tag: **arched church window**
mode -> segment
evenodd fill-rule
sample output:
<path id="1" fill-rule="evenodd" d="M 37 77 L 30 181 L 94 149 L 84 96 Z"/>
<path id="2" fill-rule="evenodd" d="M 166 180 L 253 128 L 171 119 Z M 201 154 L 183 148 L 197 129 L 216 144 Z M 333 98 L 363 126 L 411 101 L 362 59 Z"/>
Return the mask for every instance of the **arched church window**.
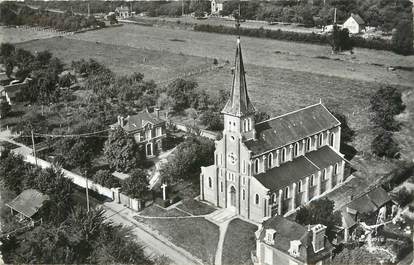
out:
<path id="1" fill-rule="evenodd" d="M 254 170 L 255 174 L 259 173 L 259 159 L 256 159 L 254 163 Z"/>
<path id="2" fill-rule="evenodd" d="M 255 204 L 258 205 L 260 201 L 259 195 L 257 193 L 255 196 Z"/>
<path id="3" fill-rule="evenodd" d="M 294 148 L 294 157 L 297 157 L 299 153 L 299 143 L 295 143 Z"/>
<path id="4" fill-rule="evenodd" d="M 272 168 L 273 160 L 273 153 L 269 153 L 268 158 L 268 168 Z"/>
<path id="5" fill-rule="evenodd" d="M 306 150 L 307 152 L 310 151 L 311 147 L 311 140 L 312 139 L 308 138 L 306 140 Z"/>
<path id="6" fill-rule="evenodd" d="M 330 135 L 329 141 L 329 145 L 333 147 L 334 143 L 335 135 L 336 134 L 332 133 Z"/>
<path id="7" fill-rule="evenodd" d="M 245 200 L 245 189 L 242 189 L 242 200 Z"/>
<path id="8" fill-rule="evenodd" d="M 210 176 L 208 180 L 209 188 L 212 188 L 212 180 Z"/>
<path id="9" fill-rule="evenodd" d="M 284 198 L 287 199 L 289 198 L 289 187 L 286 187 L 285 190 L 284 194 Z"/>
<path id="10" fill-rule="evenodd" d="M 320 133 L 318 137 L 319 145 L 320 146 L 322 146 L 323 142 L 323 133 Z"/>
<path id="11" fill-rule="evenodd" d="M 281 162 L 285 162 L 286 156 L 286 148 L 283 148 L 282 151 L 281 158 Z"/>
<path id="12" fill-rule="evenodd" d="M 297 191 L 298 193 L 302 192 L 302 181 L 299 181 L 297 184 Z"/>
<path id="13" fill-rule="evenodd" d="M 335 175 L 338 174 L 338 166 L 337 162 L 334 166 L 334 173 Z"/>
<path id="14" fill-rule="evenodd" d="M 326 169 L 323 169 L 322 172 L 322 176 L 321 177 L 323 181 L 326 179 Z"/>
<path id="15" fill-rule="evenodd" d="M 309 179 L 309 185 L 310 187 L 314 186 L 314 175 L 311 175 Z"/>
<path id="16" fill-rule="evenodd" d="M 251 129 L 251 122 L 250 118 L 247 119 L 247 123 L 248 127 L 247 125 L 247 130 L 250 131 Z"/>

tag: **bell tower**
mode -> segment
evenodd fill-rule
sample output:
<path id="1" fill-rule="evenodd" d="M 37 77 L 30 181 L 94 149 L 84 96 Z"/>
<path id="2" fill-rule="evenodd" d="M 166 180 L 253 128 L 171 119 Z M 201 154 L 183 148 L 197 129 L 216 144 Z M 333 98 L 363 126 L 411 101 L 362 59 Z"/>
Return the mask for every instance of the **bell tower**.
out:
<path id="1" fill-rule="evenodd" d="M 255 129 L 254 119 L 255 109 L 249 98 L 247 88 L 240 40 L 238 36 L 237 41 L 232 87 L 230 97 L 222 111 L 224 118 L 224 129 L 223 134 L 228 135 L 230 134 L 234 136 L 236 135 L 242 138 L 242 141 L 256 138 L 255 137 Z"/>

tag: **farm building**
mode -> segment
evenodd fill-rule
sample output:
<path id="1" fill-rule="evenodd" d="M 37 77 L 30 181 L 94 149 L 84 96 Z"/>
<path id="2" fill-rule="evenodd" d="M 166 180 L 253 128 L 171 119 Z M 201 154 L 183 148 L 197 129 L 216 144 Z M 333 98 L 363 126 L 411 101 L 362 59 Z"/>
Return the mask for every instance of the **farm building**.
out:
<path id="1" fill-rule="evenodd" d="M 325 237 L 326 226 L 319 224 L 315 225 L 303 226 L 280 216 L 276 216 L 263 223 L 256 232 L 256 250 L 252 256 L 253 263 L 256 265 L 266 264 L 270 265 L 277 264 L 323 264 L 323 261 L 330 258 L 333 247 Z"/>
<path id="2" fill-rule="evenodd" d="M 166 137 L 166 121 L 165 121 L 159 117 L 159 111 L 157 108 L 154 113 L 150 113 L 147 109 L 142 111 L 135 115 L 124 117 L 118 115 L 118 122 L 110 126 L 113 130 L 114 129 L 119 126 L 123 129 L 129 134 L 133 136 L 137 144 L 143 148 L 145 152 L 146 158 L 151 158 L 156 156 L 163 151 L 163 141 Z"/>
<path id="3" fill-rule="evenodd" d="M 211 3 L 211 14 L 214 15 L 219 15 L 220 13 L 223 9 L 224 0 L 212 0 Z"/>
<path id="4" fill-rule="evenodd" d="M 122 19 L 130 17 L 131 15 L 129 8 L 130 7 L 124 6 L 120 6 L 115 9 L 115 13 L 117 14 L 117 17 Z"/>
<path id="5" fill-rule="evenodd" d="M 345 160 L 339 151 L 341 130 L 340 123 L 327 109 L 321 102 L 289 113 L 260 122 L 255 124 L 255 109 L 249 97 L 247 87 L 241 49 L 240 38 L 237 42 L 233 79 L 230 97 L 222 112 L 224 116 L 224 127 L 222 139 L 215 142 L 216 146 L 214 164 L 207 167 L 202 167 L 200 178 L 201 199 L 209 202 L 219 207 L 226 208 L 245 218 L 258 222 L 275 215 L 282 215 L 292 211 L 308 202 L 329 192 L 335 187 L 343 182 Z"/>
<path id="6" fill-rule="evenodd" d="M 351 15 L 343 24 L 343 28 L 347 28 L 351 34 L 357 34 L 361 32 L 365 27 L 365 23 L 363 19 L 357 14 L 351 14 Z"/>
<path id="7" fill-rule="evenodd" d="M 10 105 L 13 105 L 16 98 L 18 94 L 22 92 L 23 89 L 27 88 L 32 80 L 31 78 L 27 78 L 22 82 L 18 81 L 20 80 L 15 80 L 11 81 L 8 85 L 0 85 L 0 97 L 5 99 Z"/>

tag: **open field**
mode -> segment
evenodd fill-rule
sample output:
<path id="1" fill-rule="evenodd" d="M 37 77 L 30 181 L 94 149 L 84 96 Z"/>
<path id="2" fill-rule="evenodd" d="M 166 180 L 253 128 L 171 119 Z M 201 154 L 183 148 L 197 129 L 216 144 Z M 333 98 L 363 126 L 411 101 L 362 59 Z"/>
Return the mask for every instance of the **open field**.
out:
<path id="1" fill-rule="evenodd" d="M 246 63 L 262 66 L 289 69 L 297 71 L 303 71 L 331 76 L 336 76 L 354 79 L 392 84 L 400 84 L 414 87 L 414 76 L 412 71 L 397 70 L 388 72 L 387 66 L 399 66 L 412 67 L 414 63 L 414 56 L 402 56 L 386 51 L 380 51 L 365 49 L 355 49 L 354 55 L 332 55 L 329 46 L 307 44 L 258 38 L 243 37 L 242 42 L 244 57 Z M 68 38 L 125 46 L 165 51 L 203 57 L 215 58 L 232 61 L 234 56 L 235 36 L 210 33 L 206 33 L 160 27 L 150 27 L 134 25 L 124 25 L 123 27 L 111 28 L 68 36 Z"/>
<path id="2" fill-rule="evenodd" d="M 40 39 L 50 38 L 53 37 L 58 36 L 58 34 L 53 32 L 37 31 L 33 29 L 27 29 L 10 27 L 0 26 L 0 43 L 5 42 L 16 43 L 23 42 L 31 40 Z"/>
<path id="3" fill-rule="evenodd" d="M 213 62 L 212 59 L 190 56 L 163 51 L 162 52 L 154 50 L 133 48 L 129 47 L 106 44 L 98 42 L 90 42 L 86 41 L 58 37 L 46 39 L 35 40 L 19 43 L 17 47 L 26 49 L 33 52 L 45 50 L 48 50 L 68 64 L 74 60 L 87 59 L 94 59 L 102 63 L 118 74 L 130 74 L 134 72 L 140 72 L 144 74 L 146 79 L 152 79 L 156 81 L 167 80 L 175 77 L 181 73 L 192 71 L 195 69 L 203 69 L 211 66 Z"/>

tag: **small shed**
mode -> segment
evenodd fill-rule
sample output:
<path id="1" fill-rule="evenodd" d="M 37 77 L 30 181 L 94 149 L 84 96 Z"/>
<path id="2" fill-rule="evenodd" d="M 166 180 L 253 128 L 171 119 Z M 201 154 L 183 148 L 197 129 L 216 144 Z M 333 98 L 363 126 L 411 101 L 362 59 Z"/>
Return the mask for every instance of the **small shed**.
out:
<path id="1" fill-rule="evenodd" d="M 33 189 L 27 189 L 21 193 L 9 203 L 5 204 L 11 209 L 12 214 L 17 213 L 18 220 L 21 221 L 27 220 L 33 221 L 33 219 L 40 209 L 49 198 L 49 196 L 42 193 L 37 190 Z"/>

